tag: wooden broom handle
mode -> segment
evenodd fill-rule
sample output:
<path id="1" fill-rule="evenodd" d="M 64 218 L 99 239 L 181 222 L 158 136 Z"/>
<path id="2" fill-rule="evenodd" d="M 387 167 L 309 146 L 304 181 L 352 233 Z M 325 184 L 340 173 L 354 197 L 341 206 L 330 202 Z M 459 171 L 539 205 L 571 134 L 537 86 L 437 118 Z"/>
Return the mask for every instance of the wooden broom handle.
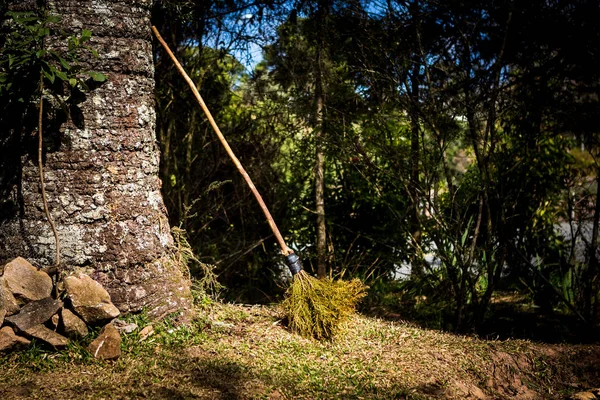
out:
<path id="1" fill-rule="evenodd" d="M 283 254 L 287 256 L 293 252 L 286 244 L 272 216 L 262 198 L 251 179 L 239 160 L 233 152 L 227 141 L 219 128 L 197 89 L 195 85 L 161 36 L 155 26 L 152 26 L 152 30 L 159 41 L 171 58 L 178 70 L 190 87 L 215 132 L 224 148 L 247 183 L 250 189 L 256 198 L 277 240 Z"/>

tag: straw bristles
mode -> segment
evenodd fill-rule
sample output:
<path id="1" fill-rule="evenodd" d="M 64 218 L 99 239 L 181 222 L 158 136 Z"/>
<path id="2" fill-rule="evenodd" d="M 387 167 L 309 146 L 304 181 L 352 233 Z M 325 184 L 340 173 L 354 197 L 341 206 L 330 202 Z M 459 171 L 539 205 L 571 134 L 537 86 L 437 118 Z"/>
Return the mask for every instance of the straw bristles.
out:
<path id="1" fill-rule="evenodd" d="M 292 285 L 288 288 L 286 298 L 282 303 L 283 310 L 287 317 L 289 326 L 291 330 L 305 337 L 313 337 L 319 340 L 333 338 L 343 327 L 343 323 L 355 312 L 355 308 L 359 300 L 366 295 L 367 286 L 357 279 L 348 281 L 325 279 L 317 279 L 308 275 L 305 271 L 300 271 L 294 278 Z"/>

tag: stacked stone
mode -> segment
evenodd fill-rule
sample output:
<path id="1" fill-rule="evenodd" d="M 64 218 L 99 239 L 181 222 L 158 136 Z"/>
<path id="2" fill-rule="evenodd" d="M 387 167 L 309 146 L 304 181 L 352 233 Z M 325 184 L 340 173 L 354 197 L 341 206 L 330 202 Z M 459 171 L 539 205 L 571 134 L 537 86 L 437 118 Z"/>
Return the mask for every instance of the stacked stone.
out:
<path id="1" fill-rule="evenodd" d="M 53 296 L 57 291 L 49 275 L 45 272 L 36 268 L 23 258 L 17 257 L 3 267 L 3 272 L 0 278 L 0 353 L 28 346 L 32 338 L 45 343 L 57 349 L 64 348 L 70 340 L 85 337 L 88 333 L 88 327 L 104 325 L 98 338 L 91 343 L 88 349 L 96 358 L 111 359 L 119 358 L 121 338 L 113 320 L 121 314 L 112 302 L 108 293 L 101 285 L 85 274 L 74 274 L 63 279 L 64 291 L 58 296 Z"/>

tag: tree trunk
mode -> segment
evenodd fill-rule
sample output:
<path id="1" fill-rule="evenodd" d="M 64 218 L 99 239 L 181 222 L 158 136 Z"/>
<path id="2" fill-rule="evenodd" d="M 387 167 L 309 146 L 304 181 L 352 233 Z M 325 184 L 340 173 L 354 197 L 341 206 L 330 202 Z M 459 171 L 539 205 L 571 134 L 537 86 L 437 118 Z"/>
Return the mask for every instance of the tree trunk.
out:
<path id="1" fill-rule="evenodd" d="M 410 168 L 411 167 L 409 188 L 410 194 L 410 206 L 409 217 L 410 231 L 412 240 L 413 252 L 411 256 L 411 274 L 416 277 L 424 275 L 424 265 L 420 250 L 421 246 L 422 233 L 419 215 L 419 206 L 420 192 L 419 185 L 420 137 L 420 128 L 418 112 L 419 104 L 419 84 L 418 80 L 419 66 L 415 59 L 415 63 L 411 72 L 410 81 L 411 81 L 410 104 L 411 144 Z"/>
<path id="2" fill-rule="evenodd" d="M 595 322 L 596 312 L 593 305 L 597 306 L 598 297 L 600 296 L 596 290 L 598 279 L 598 257 L 597 253 L 599 232 L 600 228 L 600 167 L 597 167 L 596 172 L 596 194 L 592 229 L 592 233 L 588 250 L 588 264 L 583 277 L 584 285 L 583 314 L 588 321 Z"/>
<path id="3" fill-rule="evenodd" d="M 160 189 L 159 168 L 159 152 L 155 138 L 154 75 L 151 32 L 149 24 L 151 0 L 110 0 L 102 2 L 73 0 L 48 1 L 49 12 L 61 16 L 60 28 L 70 34 L 79 33 L 83 27 L 94 32 L 89 45 L 98 51 L 99 58 L 83 55 L 82 64 L 90 70 L 104 73 L 108 78 L 107 82 L 87 93 L 84 100 L 71 110 L 71 119 L 61 124 L 48 124 L 43 134 L 55 144 L 44 149 L 44 168 L 49 209 L 56 224 L 61 244 L 62 271 L 81 269 L 98 281 L 109 291 L 113 301 L 122 312 L 139 311 L 146 306 L 152 316 L 157 317 L 188 307 L 190 303 L 189 282 L 173 262 L 173 241 Z M 40 266 L 51 265 L 55 251 L 53 235 L 43 213 L 36 159 L 23 151 L 20 176 L 11 195 L 15 204 L 20 204 L 22 212 L 0 222 L 0 263 L 21 254 Z M 50 37 L 48 43 L 59 43 L 57 38 Z"/>
<path id="4" fill-rule="evenodd" d="M 315 155 L 315 202 L 317 218 L 316 224 L 317 232 L 316 252 L 317 254 L 317 274 L 319 278 L 324 278 L 327 273 L 327 253 L 326 234 L 325 211 L 324 188 L 324 151 L 323 147 L 324 133 L 324 94 L 322 70 L 323 44 L 323 27 L 325 23 L 325 17 L 326 7 L 325 2 L 321 1 L 317 12 L 320 31 L 318 45 L 315 76 L 316 76 L 315 93 L 315 144 L 316 148 Z"/>
<path id="5" fill-rule="evenodd" d="M 323 103 L 322 94 L 317 97 L 317 104 L 316 109 L 318 117 L 317 117 L 320 122 L 317 126 L 316 143 L 315 168 L 315 197 L 317 220 L 317 240 L 316 244 L 317 260 L 317 273 L 319 278 L 323 278 L 326 276 L 327 264 L 326 233 L 325 212 L 324 189 L 324 155 L 322 145 L 323 130 L 322 114 Z"/>

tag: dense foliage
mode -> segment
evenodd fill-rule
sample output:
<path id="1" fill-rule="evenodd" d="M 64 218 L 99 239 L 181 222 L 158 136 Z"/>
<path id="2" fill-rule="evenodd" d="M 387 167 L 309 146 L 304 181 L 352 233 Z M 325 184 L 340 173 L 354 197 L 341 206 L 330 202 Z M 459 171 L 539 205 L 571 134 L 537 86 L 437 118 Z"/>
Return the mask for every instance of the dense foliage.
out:
<path id="1" fill-rule="evenodd" d="M 590 323 L 597 320 L 600 283 L 597 262 L 598 216 L 598 130 L 599 38 L 593 22 L 600 14 L 599 4 L 589 1 L 536 1 L 525 4 L 503 1 L 407 1 L 373 2 L 324 0 L 317 2 L 164 2 L 157 6 L 157 20 L 194 76 L 213 113 L 265 197 L 288 240 L 302 254 L 309 271 L 317 272 L 316 175 L 322 151 L 328 275 L 364 278 L 372 287 L 369 304 L 407 302 L 439 316 L 440 325 L 462 330 L 483 323 L 495 291 L 511 289 L 527 294 L 544 312 L 567 311 Z M 158 52 L 158 97 L 165 191 L 173 224 L 182 224 L 191 235 L 191 243 L 206 262 L 215 263 L 232 297 L 246 300 L 272 297 L 282 267 L 275 245 L 253 199 L 212 135 L 172 68 Z M 393 296 L 387 294 L 391 281 L 398 288 Z M 262 61 L 256 53 L 257 45 L 262 47 Z"/>

